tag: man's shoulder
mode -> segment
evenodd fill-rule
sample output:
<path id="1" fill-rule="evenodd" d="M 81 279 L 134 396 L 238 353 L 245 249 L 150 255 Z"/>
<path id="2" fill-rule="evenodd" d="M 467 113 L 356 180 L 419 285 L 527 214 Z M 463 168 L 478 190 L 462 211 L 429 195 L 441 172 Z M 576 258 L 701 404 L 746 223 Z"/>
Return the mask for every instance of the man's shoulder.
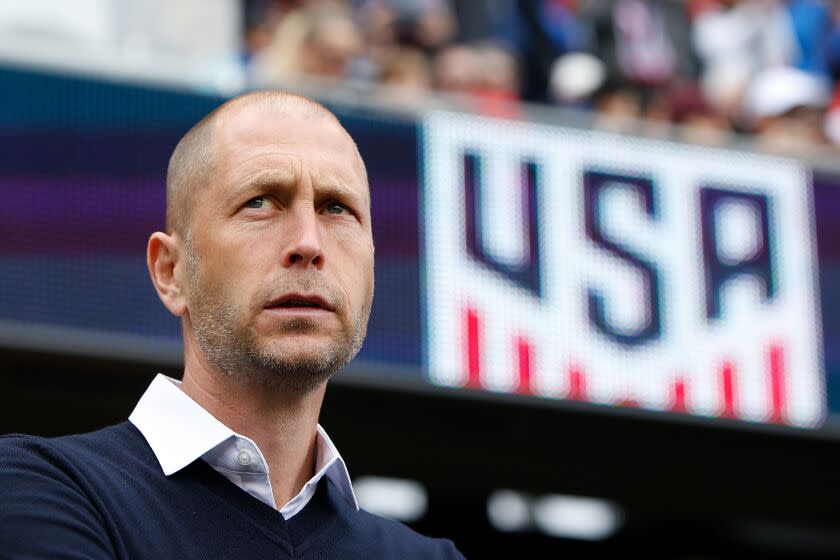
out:
<path id="1" fill-rule="evenodd" d="M 125 421 L 120 423 L 89 432 L 51 437 L 18 433 L 0 435 L 0 452 L 15 449 L 22 449 L 37 450 L 49 453 L 80 453 L 98 451 L 111 446 L 115 446 L 124 441 L 133 429 L 129 421 Z"/>
<path id="2" fill-rule="evenodd" d="M 400 552 L 392 557 L 413 558 L 434 558 L 457 559 L 464 558 L 450 539 L 429 537 L 421 534 L 404 524 L 360 509 L 358 512 L 360 520 L 368 529 L 375 532 L 378 540 L 387 543 L 392 552 Z"/>
<path id="3" fill-rule="evenodd" d="M 128 527 L 121 512 L 131 501 L 133 486 L 145 481 L 136 474 L 143 462 L 142 453 L 136 453 L 139 431 L 136 435 L 124 422 L 95 432 L 52 438 L 21 434 L 0 436 L 0 549 L 10 557 L 43 558 L 65 557 L 71 551 L 76 551 L 91 559 L 115 558 L 113 537 L 118 533 L 117 520 Z M 141 459 L 131 459 L 131 454 L 140 455 Z"/>
<path id="4" fill-rule="evenodd" d="M 96 462 L 116 460 L 125 455 L 128 449 L 133 447 L 132 443 L 139 441 L 135 430 L 127 421 L 95 431 L 81 434 L 51 437 L 14 433 L 0 436 L 0 464 L 13 465 L 18 468 L 48 464 L 59 468 L 66 465 L 74 465 L 79 467 Z"/>
<path id="5" fill-rule="evenodd" d="M 156 467 L 146 455 L 153 457 L 150 450 L 142 451 L 142 437 L 136 429 L 127 423 L 122 423 L 93 432 L 55 437 L 46 437 L 22 434 L 11 434 L 0 437 L 0 504 L 41 504 L 41 510 L 57 515 L 83 511 L 90 512 L 104 508 L 104 504 L 123 502 L 135 494 L 138 486 L 152 484 Z"/>

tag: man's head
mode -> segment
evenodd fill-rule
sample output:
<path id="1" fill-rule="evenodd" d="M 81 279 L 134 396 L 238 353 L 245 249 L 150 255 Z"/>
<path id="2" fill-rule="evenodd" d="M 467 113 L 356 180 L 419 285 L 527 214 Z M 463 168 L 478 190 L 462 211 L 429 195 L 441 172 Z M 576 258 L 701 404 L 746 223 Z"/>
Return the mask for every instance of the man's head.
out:
<path id="1" fill-rule="evenodd" d="M 152 279 L 164 304 L 182 319 L 188 364 L 191 356 L 212 369 L 247 382 L 305 392 L 320 386 L 332 373 L 354 357 L 364 338 L 373 295 L 373 247 L 368 186 L 364 166 L 352 139 L 329 111 L 311 100 L 285 93 L 268 91 L 247 94 L 222 105 L 190 130 L 177 145 L 170 162 L 167 178 L 167 233 L 155 232 L 149 241 L 148 260 Z"/>

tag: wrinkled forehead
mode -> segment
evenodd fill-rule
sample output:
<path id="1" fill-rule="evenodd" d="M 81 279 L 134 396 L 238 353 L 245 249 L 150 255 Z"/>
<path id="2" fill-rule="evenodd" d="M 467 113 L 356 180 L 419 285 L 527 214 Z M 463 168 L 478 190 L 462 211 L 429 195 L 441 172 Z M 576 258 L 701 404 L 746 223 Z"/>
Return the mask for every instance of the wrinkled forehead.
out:
<path id="1" fill-rule="evenodd" d="M 331 114 L 305 107 L 284 107 L 280 108 L 249 105 L 241 107 L 233 107 L 220 118 L 214 137 L 214 151 L 218 159 L 220 171 L 234 173 L 241 172 L 252 173 L 262 166 L 269 168 L 280 166 L 298 167 L 305 163 L 311 173 L 337 178 L 351 186 L 367 191 L 367 181 L 363 164 L 353 141 L 347 132 Z"/>

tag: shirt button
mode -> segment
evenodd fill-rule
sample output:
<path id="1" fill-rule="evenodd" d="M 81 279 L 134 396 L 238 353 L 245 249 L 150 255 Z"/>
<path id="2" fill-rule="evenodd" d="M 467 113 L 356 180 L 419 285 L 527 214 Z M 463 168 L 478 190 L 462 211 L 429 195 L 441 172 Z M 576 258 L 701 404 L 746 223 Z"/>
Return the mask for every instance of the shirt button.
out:
<path id="1" fill-rule="evenodd" d="M 251 456 L 247 451 L 243 450 L 238 453 L 237 457 L 238 461 L 241 465 L 246 465 L 250 464 L 251 460 Z"/>

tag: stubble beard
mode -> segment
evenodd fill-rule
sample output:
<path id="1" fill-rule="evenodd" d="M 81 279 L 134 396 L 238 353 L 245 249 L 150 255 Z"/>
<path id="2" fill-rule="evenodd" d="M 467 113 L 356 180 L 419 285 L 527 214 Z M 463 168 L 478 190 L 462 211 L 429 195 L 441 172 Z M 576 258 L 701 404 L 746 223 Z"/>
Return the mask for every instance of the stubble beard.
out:
<path id="1" fill-rule="evenodd" d="M 209 366 L 233 379 L 268 389 L 278 389 L 299 394 L 309 393 L 324 384 L 333 374 L 352 360 L 360 350 L 365 338 L 370 306 L 364 305 L 355 316 L 349 329 L 342 329 L 340 335 L 322 351 L 313 351 L 291 356 L 269 342 L 261 343 L 253 325 L 242 325 L 235 307 L 216 290 L 209 289 L 201 277 L 198 256 L 188 247 L 186 253 L 186 268 L 191 288 L 190 322 L 199 347 Z M 275 323 L 273 331 L 279 336 L 303 335 L 317 331 L 317 322 L 308 319 L 293 319 Z M 298 282 L 285 291 L 307 291 L 320 282 L 309 280 Z M 255 296 L 257 305 L 267 298 L 267 290 L 263 290 Z"/>

